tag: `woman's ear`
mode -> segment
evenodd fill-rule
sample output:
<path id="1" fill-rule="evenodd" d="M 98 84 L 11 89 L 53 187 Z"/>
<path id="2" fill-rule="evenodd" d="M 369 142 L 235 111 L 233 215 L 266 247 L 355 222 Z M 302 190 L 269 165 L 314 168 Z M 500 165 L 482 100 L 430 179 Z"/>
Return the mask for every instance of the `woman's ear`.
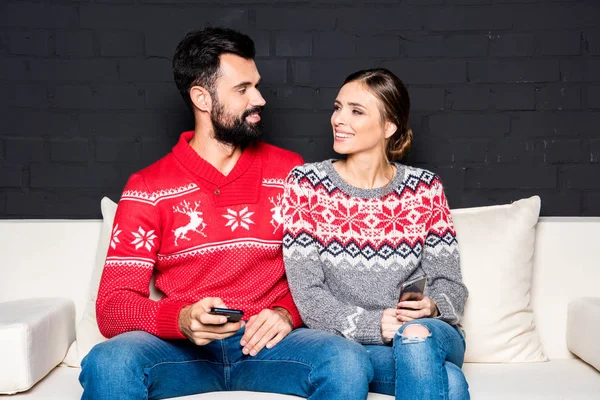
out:
<path id="1" fill-rule="evenodd" d="M 195 107 L 201 111 L 209 112 L 210 113 L 212 109 L 212 99 L 210 93 L 204 87 L 198 86 L 193 86 L 190 90 L 189 95 L 190 93 L 190 98 Z"/>
<path id="2" fill-rule="evenodd" d="M 397 125 L 392 122 L 388 121 L 386 121 L 385 124 L 385 138 L 388 139 L 394 135 L 394 133 L 398 130 Z"/>

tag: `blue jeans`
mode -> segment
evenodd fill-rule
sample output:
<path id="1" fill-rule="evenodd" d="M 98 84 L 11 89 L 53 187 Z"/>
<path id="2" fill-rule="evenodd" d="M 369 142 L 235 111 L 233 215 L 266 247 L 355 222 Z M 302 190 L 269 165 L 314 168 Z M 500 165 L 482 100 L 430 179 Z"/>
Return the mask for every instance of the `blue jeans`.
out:
<path id="1" fill-rule="evenodd" d="M 82 369 L 79 379 L 84 389 L 82 399 L 160 399 L 214 391 L 240 390 L 289 394 L 316 399 L 365 399 L 368 393 L 368 385 L 373 376 L 373 371 L 368 354 L 361 345 L 325 332 L 301 328 L 293 331 L 272 349 L 265 348 L 254 357 L 243 355 L 240 343 L 243 329 L 227 339 L 213 341 L 204 346 L 198 346 L 187 340 L 163 340 L 145 332 L 136 331 L 122 334 L 95 346 L 82 362 Z"/>
<path id="2" fill-rule="evenodd" d="M 392 346 L 386 346 L 366 345 L 374 370 L 374 378 L 370 385 L 370 391 L 391 395 L 395 395 L 396 399 L 445 400 L 466 400 L 470 399 L 467 382 L 461 368 L 464 360 L 465 344 L 464 338 L 458 329 L 440 320 L 428 318 L 424 318 L 403 324 L 396 334 Z M 402 336 L 404 329 L 411 324 L 420 324 L 429 330 L 431 336 L 424 339 L 406 338 Z"/>

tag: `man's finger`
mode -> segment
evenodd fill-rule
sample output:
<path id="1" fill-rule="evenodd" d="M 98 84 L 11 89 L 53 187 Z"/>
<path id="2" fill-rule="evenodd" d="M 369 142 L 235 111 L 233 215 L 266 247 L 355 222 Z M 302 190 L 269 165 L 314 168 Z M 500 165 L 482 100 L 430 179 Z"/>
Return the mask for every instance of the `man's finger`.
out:
<path id="1" fill-rule="evenodd" d="M 194 339 L 199 340 L 207 340 L 211 341 L 216 340 L 221 340 L 231 336 L 235 334 L 235 330 L 234 332 L 225 332 L 221 333 L 202 331 L 204 332 L 195 332 L 193 335 Z"/>
<path id="2" fill-rule="evenodd" d="M 261 313 L 253 319 L 251 318 L 246 325 L 245 331 L 240 341 L 241 346 L 246 346 L 259 328 L 263 325 L 266 319 L 265 315 Z"/>
<path id="3" fill-rule="evenodd" d="M 207 325 L 220 325 L 225 324 L 228 320 L 226 316 L 220 315 L 215 315 L 207 313 L 202 313 L 204 314 L 200 315 L 199 320 L 202 324 Z"/>
<path id="4" fill-rule="evenodd" d="M 255 355 L 256 353 L 254 349 L 260 341 L 272 328 L 274 324 L 274 320 L 275 316 L 274 315 L 267 318 L 264 322 L 253 334 L 248 340 L 242 351 L 246 355 L 248 354 Z M 271 339 L 274 335 L 270 337 L 267 339 Z"/>
<path id="5" fill-rule="evenodd" d="M 207 297 L 198 302 L 203 308 L 205 312 L 210 312 L 211 307 L 227 308 L 227 307 L 221 298 L 215 297 Z"/>
<path id="6" fill-rule="evenodd" d="M 273 348 L 276 345 L 286 336 L 292 331 L 290 330 L 285 330 L 287 331 L 282 331 L 278 332 L 276 336 L 269 341 L 266 345 L 266 348 L 269 349 Z"/>
<path id="7" fill-rule="evenodd" d="M 209 335 L 233 334 L 237 332 L 241 329 L 242 322 L 231 322 L 225 324 L 216 326 L 212 325 L 205 326 L 200 333 L 203 332 Z"/>
<path id="8" fill-rule="evenodd" d="M 271 327 L 260 339 L 256 345 L 254 346 L 250 352 L 250 356 L 254 356 L 260 352 L 273 338 L 277 336 L 280 331 L 285 327 L 276 324 Z"/>
<path id="9" fill-rule="evenodd" d="M 256 319 L 257 317 L 257 315 L 253 315 L 255 316 L 250 317 L 247 323 L 247 326 L 251 326 Z"/>
<path id="10" fill-rule="evenodd" d="M 202 332 L 215 333 L 219 334 L 231 332 L 236 333 L 242 326 L 242 322 L 228 322 L 228 323 L 216 325 L 206 324 L 200 324 L 200 327 L 196 329 L 193 329 L 193 332 Z"/>
<path id="11" fill-rule="evenodd" d="M 190 325 L 189 327 L 192 332 L 198 331 L 202 330 L 203 326 L 203 324 L 199 321 L 196 319 L 191 319 Z"/>

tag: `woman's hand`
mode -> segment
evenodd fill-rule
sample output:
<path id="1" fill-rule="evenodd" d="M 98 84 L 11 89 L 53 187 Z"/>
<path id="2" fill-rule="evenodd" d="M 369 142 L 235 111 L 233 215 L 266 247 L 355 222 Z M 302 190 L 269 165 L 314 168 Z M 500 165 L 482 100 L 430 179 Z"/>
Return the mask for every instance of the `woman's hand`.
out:
<path id="1" fill-rule="evenodd" d="M 394 337 L 398 329 L 401 327 L 402 323 L 400 323 L 396 316 L 396 309 L 392 308 L 389 308 L 384 310 L 382 317 L 381 324 L 381 331 L 384 344 L 385 343 L 390 343 Z"/>
<path id="2" fill-rule="evenodd" d="M 403 323 L 422 318 L 431 317 L 438 317 L 439 312 L 435 303 L 429 296 L 425 296 L 420 300 L 411 300 L 398 302 L 397 309 L 394 310 L 397 320 Z"/>

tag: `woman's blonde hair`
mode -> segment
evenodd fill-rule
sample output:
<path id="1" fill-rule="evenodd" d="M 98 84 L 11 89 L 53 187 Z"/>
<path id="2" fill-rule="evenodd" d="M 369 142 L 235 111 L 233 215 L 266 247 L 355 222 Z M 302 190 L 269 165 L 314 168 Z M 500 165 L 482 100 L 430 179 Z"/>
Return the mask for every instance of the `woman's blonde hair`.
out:
<path id="1" fill-rule="evenodd" d="M 399 161 L 407 155 L 412 145 L 413 137 L 412 131 L 409 126 L 410 101 L 407 89 L 401 80 L 389 70 L 381 68 L 358 71 L 348 76 L 344 82 L 344 84 L 352 82 L 360 82 L 364 84 L 368 90 L 372 92 L 379 101 L 382 107 L 381 111 L 383 122 L 392 122 L 397 128 L 396 132 L 387 140 L 387 144 L 385 150 L 385 155 L 389 161 Z"/>

